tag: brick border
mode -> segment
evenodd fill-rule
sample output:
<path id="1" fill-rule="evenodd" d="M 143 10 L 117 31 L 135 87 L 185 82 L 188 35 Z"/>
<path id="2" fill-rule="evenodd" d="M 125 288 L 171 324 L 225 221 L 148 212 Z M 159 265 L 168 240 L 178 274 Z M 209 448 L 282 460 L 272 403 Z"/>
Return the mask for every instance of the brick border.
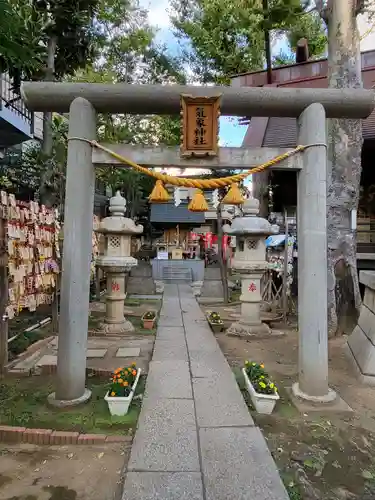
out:
<path id="1" fill-rule="evenodd" d="M 110 443 L 132 443 L 133 436 L 95 434 L 82 434 L 75 432 L 55 431 L 51 429 L 38 429 L 12 426 L 0 425 L 0 442 L 13 443 L 27 443 L 41 445 L 90 445 Z"/>

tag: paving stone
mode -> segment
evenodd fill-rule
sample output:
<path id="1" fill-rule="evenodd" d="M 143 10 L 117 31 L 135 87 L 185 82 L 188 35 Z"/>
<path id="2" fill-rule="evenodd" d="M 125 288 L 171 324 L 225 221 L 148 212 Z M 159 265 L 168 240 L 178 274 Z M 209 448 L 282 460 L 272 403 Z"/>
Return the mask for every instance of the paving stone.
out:
<path id="1" fill-rule="evenodd" d="M 157 337 L 154 343 L 154 351 L 159 344 L 162 346 L 169 345 L 182 348 L 187 348 L 186 344 L 186 340 L 184 335 L 179 335 L 168 338 L 164 337 L 160 338 L 158 334 Z"/>
<path id="2" fill-rule="evenodd" d="M 36 364 L 41 355 L 41 351 L 37 350 L 36 352 L 32 354 L 28 357 L 23 360 L 19 361 L 13 368 L 8 371 L 12 372 L 27 372 L 31 370 Z"/>
<path id="3" fill-rule="evenodd" d="M 193 400 L 150 398 L 146 398 L 143 405 L 136 434 L 133 442 L 130 459 L 128 465 L 128 470 L 145 471 L 179 471 L 200 472 L 198 453 L 197 434 L 195 422 L 194 405 Z"/>
<path id="4" fill-rule="evenodd" d="M 199 378 L 193 379 L 193 387 L 198 426 L 202 427 L 237 426 L 247 426 L 255 425 L 243 398 L 233 375 L 230 377 L 226 373 L 225 376 L 220 376 L 212 378 Z"/>
<path id="5" fill-rule="evenodd" d="M 155 361 L 160 361 L 177 360 L 188 361 L 188 357 L 186 345 L 183 338 L 177 345 L 175 339 L 172 341 L 161 341 L 155 342 L 155 345 L 152 360 Z"/>
<path id="6" fill-rule="evenodd" d="M 164 340 L 173 340 L 177 338 L 185 338 L 185 335 L 184 328 L 180 326 L 175 327 L 171 327 L 161 326 L 159 324 L 157 331 L 157 339 Z"/>
<path id="7" fill-rule="evenodd" d="M 36 364 L 37 367 L 41 366 L 56 365 L 57 365 L 57 356 L 53 355 L 43 355 L 40 359 Z"/>
<path id="8" fill-rule="evenodd" d="M 158 325 L 160 326 L 173 327 L 182 327 L 183 325 L 182 316 L 180 315 L 170 315 L 166 316 L 161 314 L 159 320 Z"/>
<path id="9" fill-rule="evenodd" d="M 192 377 L 206 377 L 210 378 L 228 375 L 228 377 L 232 377 L 232 371 L 227 362 L 219 347 L 217 345 L 217 349 L 209 351 L 199 350 L 189 350 Z"/>
<path id="10" fill-rule="evenodd" d="M 192 394 L 190 376 L 188 363 L 186 361 L 176 360 L 170 360 L 168 361 L 151 361 L 148 374 L 145 395 L 155 398 L 192 398 Z"/>
<path id="11" fill-rule="evenodd" d="M 87 358 L 104 358 L 107 352 L 107 349 L 87 349 Z"/>
<path id="12" fill-rule="evenodd" d="M 169 473 L 147 472 L 128 472 L 126 476 L 124 488 L 124 494 L 121 500 L 203 500 L 203 493 L 201 475 L 200 473 Z"/>
<path id="13" fill-rule="evenodd" d="M 119 348 L 116 353 L 116 357 L 118 358 L 119 357 L 123 358 L 130 357 L 135 358 L 140 356 L 140 348 L 136 347 L 129 348 L 127 347 L 122 347 L 124 348 Z"/>
<path id="14" fill-rule="evenodd" d="M 200 441 L 202 464 L 206 494 L 206 500 L 225 500 L 229 499 L 244 500 L 289 500 L 289 497 L 283 485 L 275 464 L 268 449 L 267 445 L 259 429 L 255 427 L 241 428 L 200 429 Z"/>
<path id="15" fill-rule="evenodd" d="M 186 339 L 189 351 L 199 350 L 206 351 L 216 351 L 220 347 L 208 326 L 202 325 L 193 325 L 189 324 L 191 325 L 186 326 Z"/>

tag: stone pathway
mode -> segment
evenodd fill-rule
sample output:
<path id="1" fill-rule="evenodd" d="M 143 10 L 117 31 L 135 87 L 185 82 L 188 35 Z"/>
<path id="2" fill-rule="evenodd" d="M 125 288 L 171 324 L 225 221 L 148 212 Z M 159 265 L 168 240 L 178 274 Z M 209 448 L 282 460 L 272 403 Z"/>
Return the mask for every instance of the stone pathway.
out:
<path id="1" fill-rule="evenodd" d="M 188 285 L 166 285 L 153 356 L 149 369 L 144 400 L 126 474 L 122 500 L 288 500 L 288 496 L 261 432 L 255 425 L 244 401 L 231 370 Z"/>

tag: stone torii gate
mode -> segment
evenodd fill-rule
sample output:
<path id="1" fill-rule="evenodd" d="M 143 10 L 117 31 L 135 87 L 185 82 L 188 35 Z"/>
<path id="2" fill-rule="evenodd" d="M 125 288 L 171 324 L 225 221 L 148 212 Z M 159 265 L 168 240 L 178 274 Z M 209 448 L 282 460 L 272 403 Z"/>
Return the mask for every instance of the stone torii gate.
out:
<path id="1" fill-rule="evenodd" d="M 96 113 L 161 114 L 180 114 L 180 95 L 209 96 L 222 95 L 221 114 L 233 116 L 294 117 L 298 119 L 298 145 L 316 144 L 276 167 L 280 169 L 293 169 L 298 171 L 299 313 L 299 380 L 293 387 L 294 394 L 309 401 L 322 402 L 332 401 L 336 395 L 328 386 L 327 285 L 326 186 L 327 147 L 326 142 L 326 118 L 367 118 L 374 108 L 374 95 L 372 91 L 360 89 L 354 90 L 207 87 L 87 84 L 38 82 L 22 84 L 22 95 L 30 111 L 51 111 L 69 113 L 69 139 L 67 166 L 64 242 L 56 392 L 51 399 L 58 407 L 81 403 L 90 397 L 90 392 L 85 388 L 91 243 L 95 172 L 93 164 L 116 164 L 114 160 L 79 139 L 96 140 Z M 179 148 L 147 148 L 123 145 L 110 148 L 141 165 L 149 166 L 247 169 L 273 158 L 286 150 L 261 148 L 252 149 L 232 148 L 221 148 L 218 157 L 209 159 L 180 159 Z"/>

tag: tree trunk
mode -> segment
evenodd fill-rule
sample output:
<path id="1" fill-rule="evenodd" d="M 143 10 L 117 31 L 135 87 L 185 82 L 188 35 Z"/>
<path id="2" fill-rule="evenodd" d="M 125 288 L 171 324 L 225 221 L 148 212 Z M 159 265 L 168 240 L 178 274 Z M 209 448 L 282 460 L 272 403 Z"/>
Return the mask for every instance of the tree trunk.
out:
<path id="1" fill-rule="evenodd" d="M 227 271 L 227 267 L 226 262 L 223 255 L 223 228 L 222 217 L 221 204 L 219 204 L 217 208 L 217 217 L 218 239 L 218 257 L 220 272 L 221 279 L 222 283 L 224 303 L 228 304 L 229 300 L 228 286 Z"/>
<path id="2" fill-rule="evenodd" d="M 43 134 L 42 151 L 47 159 L 51 157 L 53 149 L 53 140 L 52 117 L 52 112 L 43 112 Z M 45 73 L 45 81 L 54 81 L 55 63 L 55 57 L 57 40 L 55 36 L 51 36 L 48 41 L 47 54 L 47 65 Z M 40 194 L 41 202 L 47 206 L 52 206 L 53 202 L 53 194 L 47 185 L 47 182 L 50 175 L 49 168 L 45 168 L 44 174 L 42 176 L 41 181 Z"/>
<path id="3" fill-rule="evenodd" d="M 331 119 L 328 123 L 328 161 L 327 184 L 327 220 L 328 254 L 328 323 L 330 336 L 339 335 L 350 331 L 356 321 L 361 303 L 357 270 L 356 251 L 357 244 L 355 228 L 351 226 L 352 214 L 355 215 L 358 207 L 361 171 L 362 125 L 360 120 L 343 120 Z M 328 54 L 328 68 L 329 88 L 357 88 L 362 86 L 362 81 L 359 46 L 359 36 L 356 23 L 356 12 L 357 0 L 330 0 L 326 12 L 328 24 L 329 49 Z"/>
<path id="4" fill-rule="evenodd" d="M 265 29 L 264 33 L 265 47 L 266 64 L 267 74 L 267 83 L 268 85 L 272 84 L 272 63 L 271 50 L 270 33 L 268 29 Z M 264 21 L 266 22 L 268 18 L 269 13 L 268 12 L 268 0 L 263 0 L 262 2 L 264 14 Z"/>

